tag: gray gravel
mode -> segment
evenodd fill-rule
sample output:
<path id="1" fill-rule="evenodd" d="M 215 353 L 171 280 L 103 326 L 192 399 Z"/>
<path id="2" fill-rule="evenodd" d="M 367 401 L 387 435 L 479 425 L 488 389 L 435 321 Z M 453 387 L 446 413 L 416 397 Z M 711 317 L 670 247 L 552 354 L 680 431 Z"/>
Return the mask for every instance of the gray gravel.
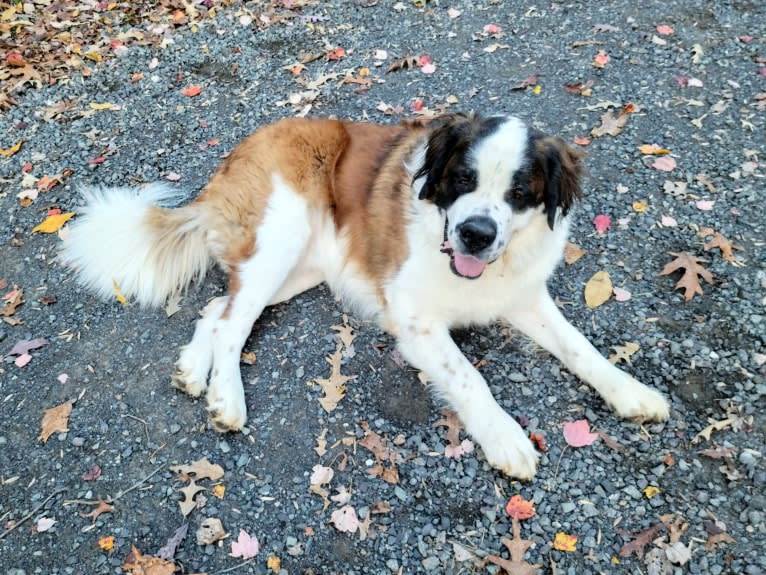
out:
<path id="1" fill-rule="evenodd" d="M 382 0 L 370 7 L 348 0 L 311 3 L 293 18 L 261 30 L 240 24 L 237 5 L 223 10 L 196 31 L 178 30 L 166 49 L 131 46 L 125 55 L 93 65 L 93 75 L 26 92 L 0 119 L 0 148 L 25 139 L 21 152 L 0 162 L 0 278 L 24 288 L 26 302 L 15 315 L 22 325 L 0 324 L 0 354 L 22 339 L 45 337 L 51 341 L 22 369 L 6 357 L 0 366 L 0 533 L 63 488 L 24 524 L 0 539 L 0 575 L 120 573 L 131 545 L 154 554 L 185 521 L 178 508 L 180 484 L 167 467 L 205 457 L 225 468 L 223 500 L 207 493 L 207 506 L 190 514 L 190 533 L 174 556 L 187 572 L 219 572 L 241 562 L 229 556 L 230 544 L 198 546 L 192 535 L 204 517 L 219 517 L 234 539 L 241 528 L 261 539 L 261 554 L 235 573 L 267 573 L 266 557 L 279 556 L 285 573 L 498 573 L 455 561 L 453 541 L 480 555 L 507 555 L 499 539 L 511 534 L 504 501 L 516 492 L 535 502 L 537 514 L 522 524 L 522 535 L 536 544 L 526 557 L 557 574 L 637 573 L 645 564 L 634 556 L 613 562 L 625 540 L 618 530 L 636 533 L 674 512 L 690 525 L 680 540 L 692 548 L 691 561 L 673 573 L 762 573 L 766 570 L 764 394 L 766 387 L 766 282 L 763 197 L 766 125 L 755 96 L 765 91 L 766 22 L 757 2 L 703 3 L 681 0 L 661 4 L 566 2 L 428 2 L 426 9 Z M 550 286 L 568 316 L 603 353 L 630 340 L 642 347 L 626 370 L 673 397 L 672 417 L 666 424 L 643 427 L 617 420 L 598 399 L 553 359 L 499 329 L 462 330 L 454 335 L 469 359 L 487 361 L 482 370 L 501 404 L 549 442 L 536 479 L 526 484 L 511 482 L 488 467 L 479 451 L 456 461 L 444 457 L 445 429 L 432 426 L 441 416 L 411 369 L 399 366 L 391 339 L 369 324 L 350 318 L 359 335 L 343 370 L 358 376 L 335 412 L 325 414 L 309 381 L 325 374 L 342 310 L 323 286 L 265 312 L 245 348 L 257 353 L 257 365 L 243 367 L 250 418 L 249 433 L 223 436 L 206 428 L 204 405 L 175 391 L 168 383 L 177 349 L 191 337 L 193 322 L 207 298 L 223 293 L 222 274 L 191 290 L 176 315 L 97 301 L 79 288 L 56 260 L 56 237 L 30 233 L 49 207 L 75 208 L 77 185 L 153 181 L 175 172 L 190 196 L 204 184 L 223 155 L 257 126 L 295 111 L 277 103 L 304 89 L 287 70 L 301 51 L 322 53 L 338 45 L 348 52 L 338 63 L 323 58 L 307 64 L 302 78 L 340 71 L 338 79 L 321 86 L 309 114 L 397 122 L 377 109 L 381 102 L 408 110 L 417 97 L 430 109 L 457 99 L 450 109 L 513 113 L 570 141 L 599 124 L 598 102 L 638 103 L 622 135 L 596 139 L 589 145 L 587 195 L 577 209 L 572 238 L 588 255 L 561 270 Z M 363 438 L 362 420 L 390 440 L 402 435 L 398 486 L 367 474 L 369 451 L 338 446 L 318 458 L 315 439 L 326 427 L 328 447 L 346 437 Z M 336 468 L 331 489 L 345 484 L 360 518 L 372 518 L 368 538 L 337 532 L 320 497 L 308 492 L 310 471 L 318 462 Z M 677 276 L 657 277 L 673 251 L 704 256 L 716 280 L 688 304 L 674 287 Z M 581 297 L 585 280 L 602 268 L 633 298 L 589 310 Z M 561 424 L 584 417 L 624 446 L 616 452 L 600 441 L 584 449 L 565 448 Z M 73 176 L 23 209 L 17 199 L 25 161 L 37 178 L 72 168 Z M 741 268 L 704 249 L 700 226 L 709 226 L 743 246 Z M 68 431 L 38 442 L 42 410 L 75 399 Z M 161 467 L 161 471 L 115 502 L 115 510 L 92 521 L 82 516 L 90 507 L 64 501 L 114 497 Z M 655 170 L 636 148 L 643 143 L 670 147 L 679 166 L 671 174 Z M 384 71 L 394 58 L 430 53 L 437 71 Z M 718 518 L 737 542 L 706 551 L 708 511 Z M 690 442 L 709 422 L 736 414 L 745 426 L 713 433 L 711 441 Z M 347 69 L 368 66 L 373 83 L 366 92 L 357 84 L 337 85 Z M 553 537 L 561 531 L 579 536 L 575 553 L 552 550 Z M 76 100 L 75 109 L 47 122 L 40 109 L 64 100 Z M 716 446 L 737 448 L 728 466 L 698 452 Z M 594 79 L 591 98 L 570 95 L 561 84 Z M 601 237 L 590 222 L 598 212 L 612 216 L 613 227 Z M 534 72 L 540 73 L 541 92 L 511 90 Z M 687 183 L 685 198 L 663 192 L 664 180 Z M 92 101 L 116 103 L 122 109 L 83 114 Z M 37 533 L 35 523 L 43 515 L 58 521 L 50 530 Z M 599 49 L 611 57 L 602 71 L 590 65 Z M 486 23 L 499 24 L 504 35 L 490 39 L 482 33 Z M 183 97 L 179 90 L 193 83 L 204 87 L 197 98 Z M 115 536 L 111 554 L 98 549 L 98 539 Z M 81 479 L 94 464 L 102 469 L 95 482 Z M 681 86 L 679 76 L 700 79 L 703 87 Z M 716 200 L 711 212 L 697 209 L 698 200 Z M 657 225 L 663 215 L 677 219 L 676 228 Z M 386 50 L 389 58 L 376 68 L 375 50 Z M 648 201 L 645 214 L 631 209 L 634 200 Z M 391 504 L 389 513 L 372 513 L 381 500 Z M 661 37 L 657 24 L 672 25 L 674 34 Z M 649 500 L 642 491 L 649 485 L 661 490 Z M 43 295 L 56 295 L 56 304 L 41 305 Z M 344 471 L 338 469 L 342 450 L 349 457 Z M 142 71 L 145 79 L 132 84 L 131 74 Z M 706 174 L 716 191 L 695 178 Z M 257 14 L 260 2 L 244 5 Z M 463 13 L 450 19 L 448 6 Z M 103 154 L 104 164 L 87 163 Z"/>

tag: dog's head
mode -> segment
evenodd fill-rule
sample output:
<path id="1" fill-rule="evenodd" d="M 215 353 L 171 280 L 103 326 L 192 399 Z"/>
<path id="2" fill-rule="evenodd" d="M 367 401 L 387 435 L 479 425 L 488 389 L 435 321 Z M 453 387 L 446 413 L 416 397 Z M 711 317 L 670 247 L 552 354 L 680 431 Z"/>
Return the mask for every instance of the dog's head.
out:
<path id="1" fill-rule="evenodd" d="M 515 232 L 527 226 L 534 217 L 543 217 L 552 231 L 558 216 L 566 216 L 574 201 L 580 195 L 581 153 L 570 147 L 562 140 L 528 128 L 518 118 L 455 114 L 446 116 L 435 123 L 428 140 L 422 165 L 414 175 L 420 198 L 434 203 L 447 214 L 446 249 L 451 255 L 452 270 L 461 277 L 478 278 L 486 266 L 502 254 Z"/>

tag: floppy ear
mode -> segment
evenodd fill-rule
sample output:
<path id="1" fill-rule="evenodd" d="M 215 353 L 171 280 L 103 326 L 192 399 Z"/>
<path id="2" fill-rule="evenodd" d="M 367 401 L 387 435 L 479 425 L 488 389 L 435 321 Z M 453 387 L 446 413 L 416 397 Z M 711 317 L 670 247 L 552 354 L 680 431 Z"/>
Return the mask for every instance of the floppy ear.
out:
<path id="1" fill-rule="evenodd" d="M 581 197 L 580 179 L 583 171 L 582 160 L 584 156 L 582 152 L 571 147 L 558 137 L 545 137 L 537 142 L 536 147 L 538 169 L 544 183 L 543 200 L 549 228 L 553 231 L 557 210 L 560 209 L 563 216 L 567 215 L 575 200 Z"/>
<path id="2" fill-rule="evenodd" d="M 458 145 L 469 128 L 471 119 L 468 115 L 459 113 L 445 115 L 434 122 L 434 127 L 429 137 L 423 164 L 413 176 L 413 181 L 425 176 L 426 180 L 419 194 L 419 199 L 425 199 L 433 201 L 437 195 L 439 186 L 443 179 L 444 172 Z"/>

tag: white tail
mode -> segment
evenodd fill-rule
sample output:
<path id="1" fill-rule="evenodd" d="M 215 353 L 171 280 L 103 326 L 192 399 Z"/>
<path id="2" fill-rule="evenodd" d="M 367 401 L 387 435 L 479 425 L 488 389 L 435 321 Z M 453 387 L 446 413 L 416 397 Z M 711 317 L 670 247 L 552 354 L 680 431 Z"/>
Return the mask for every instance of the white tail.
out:
<path id="1" fill-rule="evenodd" d="M 63 242 L 62 255 L 66 264 L 76 268 L 79 282 L 105 299 L 115 297 L 115 283 L 124 296 L 146 306 L 160 306 L 172 294 L 186 287 L 194 278 L 205 276 L 211 257 L 206 241 L 207 229 L 204 207 L 195 203 L 174 209 L 160 207 L 178 199 L 179 193 L 164 184 L 151 184 L 145 187 L 87 188 L 81 191 L 86 205 L 80 209 L 67 237 Z"/>

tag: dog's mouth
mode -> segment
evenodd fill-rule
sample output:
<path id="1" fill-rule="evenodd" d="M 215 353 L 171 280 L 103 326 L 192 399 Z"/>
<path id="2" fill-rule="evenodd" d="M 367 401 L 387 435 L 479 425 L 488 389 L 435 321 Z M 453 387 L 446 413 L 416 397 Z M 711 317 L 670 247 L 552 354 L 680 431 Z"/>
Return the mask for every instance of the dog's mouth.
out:
<path id="1" fill-rule="evenodd" d="M 441 247 L 441 252 L 450 256 L 450 267 L 453 273 L 461 277 L 469 279 L 476 279 L 480 277 L 486 267 L 488 262 L 476 258 L 472 256 L 458 253 L 453 249 L 449 241 L 445 240 Z"/>

